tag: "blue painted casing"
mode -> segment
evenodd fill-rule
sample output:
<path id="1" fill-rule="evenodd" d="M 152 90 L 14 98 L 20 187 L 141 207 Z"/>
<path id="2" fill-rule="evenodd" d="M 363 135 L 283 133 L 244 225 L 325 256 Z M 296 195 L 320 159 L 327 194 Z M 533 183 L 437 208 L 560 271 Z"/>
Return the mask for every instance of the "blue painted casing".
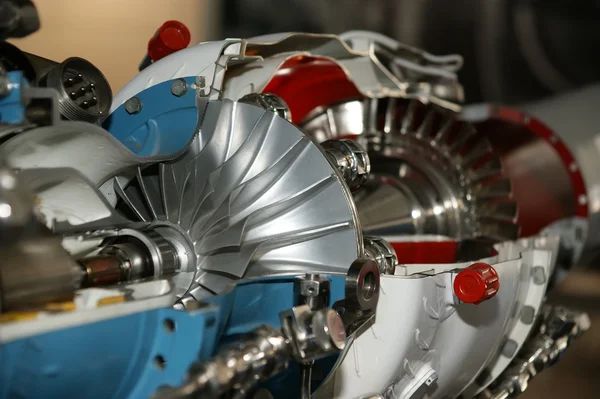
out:
<path id="1" fill-rule="evenodd" d="M 148 398 L 162 385 L 179 385 L 192 362 L 207 359 L 222 346 L 263 324 L 280 327 L 279 313 L 294 306 L 293 278 L 269 278 L 241 284 L 230 293 L 207 300 L 214 306 L 190 312 L 167 309 L 159 309 L 43 334 L 0 346 L 0 399 L 17 397 L 24 398 Z M 161 83 L 136 95 L 142 103 L 142 110 L 136 114 L 128 114 L 123 104 L 105 121 L 104 127 L 134 153 L 139 156 L 168 155 L 181 151 L 190 140 L 196 130 L 198 115 L 195 92 L 191 87 L 196 77 L 185 78 L 189 88 L 183 96 L 174 96 L 171 91 L 172 81 Z M 275 397 L 296 397 L 299 390 L 299 369 L 293 365 L 289 372 L 270 381 L 267 385 Z M 331 304 L 344 297 L 345 276 L 325 276 L 331 279 Z M 167 318 L 175 323 L 175 331 L 168 331 L 164 326 Z M 157 366 L 158 355 L 166 362 L 164 369 Z M 332 365 L 335 358 L 322 363 Z M 0 113 L 4 103 L 0 99 Z"/>
<path id="2" fill-rule="evenodd" d="M 6 344 L 0 348 L 0 398 L 148 398 L 159 386 L 180 384 L 186 371 L 195 360 L 208 358 L 216 340 L 218 310 L 215 306 L 195 311 L 185 312 L 172 309 L 158 309 L 39 335 Z M 171 323 L 175 326 L 173 332 L 166 327 Z M 164 359 L 164 368 L 159 365 Z"/>
<path id="3" fill-rule="evenodd" d="M 198 119 L 195 90 L 191 86 L 195 81 L 195 77 L 184 78 L 188 86 L 187 92 L 181 96 L 174 95 L 171 91 L 172 81 L 160 83 L 145 90 L 136 96 L 142 102 L 142 110 L 136 114 L 129 114 L 126 110 L 124 104 L 117 108 L 103 123 L 103 127 L 135 154 L 141 156 L 169 155 L 182 150 L 195 132 Z"/>
<path id="4" fill-rule="evenodd" d="M 23 76 L 22 72 L 18 71 L 14 71 L 7 74 L 11 87 L 9 94 L 6 97 L 0 98 L 0 124 L 22 124 L 25 120 L 25 105 L 22 101 L 22 95 L 21 90 L 23 86 L 27 84 L 27 80 Z"/>
<path id="5" fill-rule="evenodd" d="M 232 313 L 224 334 L 220 341 L 221 346 L 228 344 L 245 333 L 263 324 L 269 324 L 275 326 L 280 326 L 279 313 L 294 307 L 293 278 L 272 278 L 239 285 L 233 292 L 234 300 Z M 275 398 L 299 398 L 300 386 L 300 368 L 298 364 L 292 363 L 286 373 L 273 378 L 264 385 Z M 313 371 L 313 388 L 317 387 L 325 378 L 335 363 L 338 356 L 334 355 L 316 362 Z M 345 276 L 334 275 L 323 275 L 331 280 L 330 307 L 337 301 L 344 298 L 345 290 Z"/>
<path id="6" fill-rule="evenodd" d="M 272 278 L 242 284 L 228 294 L 208 300 L 213 306 L 193 311 L 180 311 L 168 308 L 149 311 L 43 334 L 12 342 L 0 347 L 0 398 L 79 398 L 83 399 L 124 398 L 140 399 L 148 397 L 163 385 L 179 385 L 192 362 L 208 359 L 220 347 L 263 324 L 280 326 L 279 313 L 294 306 L 293 278 Z M 292 397 L 299 391 L 298 368 L 292 368 L 289 372 L 273 380 L 269 387 L 274 394 Z M 344 296 L 344 276 L 328 276 L 331 280 L 331 304 Z M 167 320 L 173 321 L 175 328 L 172 332 L 166 328 Z M 165 361 L 164 369 L 157 366 L 157 355 Z"/>

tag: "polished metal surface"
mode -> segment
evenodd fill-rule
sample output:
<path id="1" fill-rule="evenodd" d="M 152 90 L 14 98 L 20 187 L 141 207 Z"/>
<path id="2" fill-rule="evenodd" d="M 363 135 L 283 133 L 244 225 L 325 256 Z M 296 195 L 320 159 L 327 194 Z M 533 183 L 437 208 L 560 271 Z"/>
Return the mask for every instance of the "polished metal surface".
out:
<path id="1" fill-rule="evenodd" d="M 238 100 L 239 102 L 254 105 L 274 113 L 279 116 L 291 122 L 292 116 L 288 106 L 282 98 L 273 94 L 267 93 L 251 93 L 242 97 Z"/>
<path id="2" fill-rule="evenodd" d="M 470 124 L 458 122 L 454 114 L 431 105 L 400 99 L 388 98 L 347 102 L 316 110 L 302 124 L 303 129 L 318 141 L 342 137 L 354 137 L 367 148 L 372 170 L 370 178 L 355 195 L 360 220 L 365 232 L 378 235 L 417 234 L 440 234 L 460 238 L 485 236 L 501 240 L 516 238 L 519 228 L 515 221 L 517 212 L 516 205 L 510 198 L 511 184 L 502 174 L 502 164 L 485 138 L 478 134 Z"/>
<path id="3" fill-rule="evenodd" d="M 113 237 L 106 238 L 102 244 L 98 255 L 82 258 L 77 261 L 84 268 L 85 274 L 84 286 L 93 286 L 108 285 L 120 282 L 155 276 L 171 275 L 180 270 L 181 266 L 180 260 L 187 261 L 187 256 L 178 252 L 175 246 L 155 230 L 140 231 L 131 229 L 122 229 Z"/>
<path id="4" fill-rule="evenodd" d="M 332 308 L 341 316 L 347 336 L 353 339 L 364 331 L 369 326 L 373 323 L 380 292 L 380 275 L 379 266 L 375 260 L 364 258 L 354 261 L 348 270 L 345 282 L 345 297 L 333 304 Z"/>
<path id="5" fill-rule="evenodd" d="M 239 343 L 237 347 L 222 349 L 211 361 L 201 364 L 196 364 L 192 366 L 183 385 L 176 388 L 165 388 L 157 392 L 153 399 L 190 399 L 195 398 L 218 399 L 224 395 L 242 391 L 247 394 L 258 382 L 263 381 L 286 370 L 291 356 L 289 341 L 281 331 L 265 325 L 255 330 Z"/>
<path id="6" fill-rule="evenodd" d="M 295 306 L 306 304 L 311 311 L 327 308 L 329 306 L 331 282 L 329 279 L 322 277 L 317 274 L 307 274 L 303 276 L 299 276 L 294 279 L 294 284 Z M 312 392 L 312 373 L 314 362 L 309 362 L 301 363 L 300 399 L 309 399 Z"/>
<path id="7" fill-rule="evenodd" d="M 131 232 L 153 231 L 164 238 L 174 249 L 179 274 L 173 278 L 180 296 L 186 295 L 197 299 L 227 291 L 238 282 L 264 276 L 303 274 L 307 272 L 345 274 L 349 265 L 362 254 L 362 235 L 351 194 L 340 172 L 332 166 L 321 148 L 290 123 L 271 112 L 255 106 L 228 101 L 198 101 L 200 123 L 188 146 L 182 152 L 167 156 L 139 157 L 134 155 L 101 128 L 78 122 L 65 122 L 18 135 L 0 147 L 0 155 L 22 170 L 40 200 L 40 210 L 56 232 L 75 236 L 82 233 L 115 229 L 129 228 Z M 153 260 L 154 267 L 159 269 L 161 262 Z M 153 275 L 162 275 L 157 269 Z"/>
<path id="8" fill-rule="evenodd" d="M 364 184 L 368 177 L 370 172 L 370 161 L 366 152 L 356 141 L 345 139 L 338 139 L 334 140 L 328 140 L 320 144 L 327 152 L 333 164 L 337 166 L 349 187 L 353 191 L 357 190 Z"/>
<path id="9" fill-rule="evenodd" d="M 398 259 L 394 249 L 387 241 L 379 237 L 369 236 L 365 236 L 364 239 L 365 256 L 376 261 L 379 267 L 380 274 L 394 274 L 395 267 L 398 263 Z"/>
<path id="10" fill-rule="evenodd" d="M 294 359 L 301 363 L 309 363 L 337 352 L 345 348 L 346 332 L 342 320 L 338 313 L 332 309 L 326 308 L 314 311 L 311 311 L 308 305 L 301 305 L 293 308 L 280 314 L 282 328 L 285 334 L 290 340 L 292 352 Z"/>
<path id="11" fill-rule="evenodd" d="M 355 308 L 364 311 L 375 310 L 379 299 L 380 279 L 379 266 L 374 260 L 368 259 L 359 259 L 352 263 L 347 274 L 345 290 L 345 306 L 347 311 L 351 308 Z"/>
<path id="12" fill-rule="evenodd" d="M 180 78 L 173 81 L 171 85 L 171 90 L 172 94 L 178 97 L 180 97 L 187 93 L 188 87 L 187 83 L 184 79 Z"/>
<path id="13" fill-rule="evenodd" d="M 524 124 L 496 118 L 487 120 L 476 123 L 477 130 L 487 138 L 502 161 L 504 175 L 511 181 L 512 196 L 519 207 L 519 213 L 517 221 L 521 228 L 520 233 L 522 237 L 526 237 L 538 234 L 541 229 L 556 221 L 574 216 L 577 208 L 577 200 L 574 195 L 569 169 L 562 162 L 557 150 L 550 145 L 549 141 L 535 134 Z"/>
<path id="14" fill-rule="evenodd" d="M 298 305 L 307 304 L 311 310 L 318 310 L 329 306 L 331 281 L 329 279 L 322 277 L 317 274 L 307 274 L 303 276 L 299 276 L 294 279 L 294 287 L 295 303 Z"/>
<path id="15" fill-rule="evenodd" d="M 82 268 L 84 275 L 82 282 L 82 288 L 116 284 L 127 279 L 127 265 L 118 257 L 111 254 L 107 254 L 105 255 L 91 256 L 86 258 L 80 259 L 77 262 Z"/>
<path id="16" fill-rule="evenodd" d="M 184 154 L 175 160 L 136 168 L 134 179 L 128 183 L 117 177 L 113 179 L 115 193 L 118 197 L 117 209 L 133 221 L 142 223 L 152 229 L 161 226 L 179 231 L 196 258 L 195 264 L 187 270 L 189 281 L 178 276 L 180 295 L 187 294 L 197 298 L 225 291 L 238 281 L 268 275 L 286 275 L 309 272 L 326 272 L 343 273 L 362 249 L 352 202 L 348 198 L 347 189 L 318 147 L 295 127 L 273 113 L 247 104 L 225 101 L 209 103 L 199 133 Z"/>
<path id="17" fill-rule="evenodd" d="M 592 105 L 600 96 L 600 86 L 595 85 L 523 106 L 518 110 L 485 104 L 472 105 L 466 108 L 463 117 L 477 123 L 478 130 L 487 136 L 503 160 L 505 175 L 510 178 L 513 189 L 513 197 L 519 205 L 518 221 L 521 227 L 521 236 L 528 236 L 549 230 L 564 238 L 572 254 L 570 260 L 560 261 L 567 269 L 574 265 L 590 266 L 598 263 L 600 256 L 600 212 L 599 187 L 600 151 L 596 127 L 600 122 L 597 113 Z M 572 239 L 574 232 L 578 239 Z"/>

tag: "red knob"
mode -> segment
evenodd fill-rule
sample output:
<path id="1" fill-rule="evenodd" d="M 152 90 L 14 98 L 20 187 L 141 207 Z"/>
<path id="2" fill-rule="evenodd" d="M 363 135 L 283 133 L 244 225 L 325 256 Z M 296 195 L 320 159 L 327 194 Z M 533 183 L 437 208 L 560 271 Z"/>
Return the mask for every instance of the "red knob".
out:
<path id="1" fill-rule="evenodd" d="M 152 61 L 157 61 L 164 57 L 187 47 L 190 42 L 190 33 L 187 27 L 181 22 L 171 20 L 166 22 L 160 27 L 149 41 L 148 44 L 148 54 Z"/>
<path id="2" fill-rule="evenodd" d="M 459 272 L 454 281 L 454 291 L 459 300 L 463 302 L 477 304 L 489 299 L 493 297 L 497 292 L 499 288 L 499 281 L 498 274 L 492 266 L 485 263 L 476 263 Z"/>

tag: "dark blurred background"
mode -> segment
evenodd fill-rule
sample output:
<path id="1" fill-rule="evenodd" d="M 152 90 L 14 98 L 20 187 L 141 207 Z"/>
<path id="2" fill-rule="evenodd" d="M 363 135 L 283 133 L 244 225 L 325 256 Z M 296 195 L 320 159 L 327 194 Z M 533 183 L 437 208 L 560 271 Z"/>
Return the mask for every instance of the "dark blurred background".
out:
<path id="1" fill-rule="evenodd" d="M 176 19 L 185 23 L 192 32 L 192 43 L 229 37 L 248 37 L 267 33 L 295 31 L 338 33 L 349 30 L 365 29 L 380 32 L 410 45 L 421 47 L 435 54 L 459 53 L 466 61 L 459 77 L 465 87 L 467 102 L 493 102 L 518 105 L 595 83 L 600 77 L 600 0 L 468 0 L 457 1 L 429 0 L 151 0 L 35 0 L 42 22 L 42 29 L 28 38 L 12 41 L 25 50 L 54 60 L 63 60 L 70 56 L 81 56 L 90 60 L 105 72 L 115 92 L 137 73 L 137 66 L 145 53 L 147 41 L 164 20 Z M 563 360 L 534 379 L 530 388 L 522 398 L 600 398 L 600 276 L 596 272 L 577 268 L 551 294 L 549 300 L 590 312 L 593 328 L 567 352 Z"/>
<path id="2" fill-rule="evenodd" d="M 228 37 L 247 37 L 260 34 L 287 31 L 296 31 L 338 33 L 348 30 L 364 29 L 383 33 L 407 44 L 423 48 L 435 54 L 456 53 L 463 55 L 465 62 L 460 78 L 465 87 L 468 102 L 493 101 L 507 103 L 526 102 L 561 91 L 570 90 L 600 79 L 600 57 L 596 49 L 600 43 L 600 0 L 467 0 L 457 1 L 425 0 L 289 0 L 223 0 L 222 13 L 222 33 Z"/>

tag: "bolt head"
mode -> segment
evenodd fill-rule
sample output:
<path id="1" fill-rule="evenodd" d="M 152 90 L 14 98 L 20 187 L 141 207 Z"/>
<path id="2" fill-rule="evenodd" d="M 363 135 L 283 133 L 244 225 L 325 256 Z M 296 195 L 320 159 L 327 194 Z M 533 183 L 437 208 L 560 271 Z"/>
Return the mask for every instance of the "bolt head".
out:
<path id="1" fill-rule="evenodd" d="M 139 113 L 142 109 L 142 103 L 140 99 L 136 97 L 131 98 L 125 102 L 125 109 L 128 114 L 135 114 Z"/>
<path id="2" fill-rule="evenodd" d="M 172 94 L 178 97 L 180 97 L 186 94 L 188 89 L 187 82 L 183 79 L 177 79 L 175 80 L 174 80 L 171 86 L 171 90 Z"/>

